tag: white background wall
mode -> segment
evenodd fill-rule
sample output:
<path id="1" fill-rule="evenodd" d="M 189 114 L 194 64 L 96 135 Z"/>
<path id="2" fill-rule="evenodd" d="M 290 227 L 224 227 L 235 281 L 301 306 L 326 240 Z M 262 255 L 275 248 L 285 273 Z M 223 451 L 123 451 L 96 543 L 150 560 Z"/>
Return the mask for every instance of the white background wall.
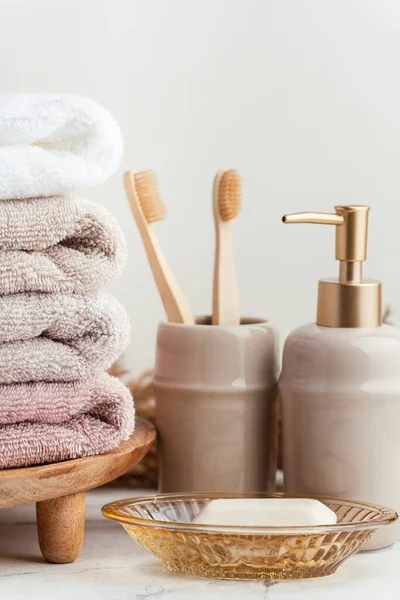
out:
<path id="1" fill-rule="evenodd" d="M 277 324 L 283 339 L 293 327 L 314 319 L 317 277 L 336 275 L 333 229 L 313 226 L 285 226 L 279 221 L 283 212 L 307 210 L 332 211 L 334 203 L 365 203 L 371 206 L 369 257 L 365 274 L 384 280 L 384 301 L 400 310 L 400 33 L 400 2 L 393 0 L 0 0 L 0 67 L 2 91 L 57 91 L 87 94 L 112 111 L 122 129 L 127 147 L 121 170 L 104 185 L 85 194 L 103 204 L 117 216 L 129 241 L 130 259 L 123 276 L 111 287 L 129 311 L 134 331 L 129 365 L 135 374 L 153 363 L 155 326 L 164 315 L 122 188 L 121 173 L 128 168 L 153 168 L 159 176 L 161 193 L 168 209 L 168 220 L 156 226 L 162 245 L 195 313 L 210 311 L 213 249 L 210 191 L 214 172 L 220 168 L 238 167 L 243 177 L 243 210 L 235 226 L 236 252 L 243 313 L 268 317 Z"/>

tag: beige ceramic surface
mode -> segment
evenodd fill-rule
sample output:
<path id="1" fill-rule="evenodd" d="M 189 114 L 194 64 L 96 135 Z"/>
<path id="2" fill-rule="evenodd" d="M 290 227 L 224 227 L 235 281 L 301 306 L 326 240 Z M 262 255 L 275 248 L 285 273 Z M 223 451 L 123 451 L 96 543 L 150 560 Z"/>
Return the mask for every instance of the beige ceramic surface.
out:
<path id="1" fill-rule="evenodd" d="M 159 326 L 154 384 L 157 400 L 157 425 L 159 433 L 161 468 L 160 488 L 164 492 L 240 492 L 273 490 L 276 470 L 276 384 L 278 373 L 278 339 L 276 331 L 268 322 L 242 319 L 242 326 L 209 326 L 209 320 L 200 319 L 197 326 L 163 323 Z"/>
<path id="2" fill-rule="evenodd" d="M 286 493 L 309 495 L 319 494 L 381 504 L 400 511 L 400 478 L 398 474 L 400 462 L 400 330 L 386 325 L 375 329 L 349 329 L 321 327 L 314 324 L 308 324 L 296 330 L 288 337 L 284 347 L 283 368 L 279 386 L 282 403 L 285 487 Z M 375 549 L 391 545 L 397 537 L 397 525 L 385 528 L 375 534 L 365 549 Z"/>

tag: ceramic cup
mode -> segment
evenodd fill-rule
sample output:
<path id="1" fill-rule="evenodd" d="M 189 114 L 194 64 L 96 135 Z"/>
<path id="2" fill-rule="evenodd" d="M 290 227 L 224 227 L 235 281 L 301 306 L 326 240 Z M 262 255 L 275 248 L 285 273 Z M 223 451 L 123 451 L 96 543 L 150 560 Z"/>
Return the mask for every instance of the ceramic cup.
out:
<path id="1" fill-rule="evenodd" d="M 157 403 L 156 413 L 160 454 L 160 487 L 162 492 L 244 492 L 273 491 L 276 469 L 277 382 L 279 367 L 279 349 L 277 332 L 271 324 L 260 319 L 243 318 L 239 326 L 211 326 L 209 317 L 199 317 L 194 326 L 161 322 L 158 331 L 154 385 Z"/>

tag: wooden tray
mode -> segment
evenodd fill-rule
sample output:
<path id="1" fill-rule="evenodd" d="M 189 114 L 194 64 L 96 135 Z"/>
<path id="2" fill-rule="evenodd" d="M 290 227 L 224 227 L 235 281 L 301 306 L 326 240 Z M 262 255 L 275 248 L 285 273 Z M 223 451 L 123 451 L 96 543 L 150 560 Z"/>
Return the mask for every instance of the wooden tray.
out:
<path id="1" fill-rule="evenodd" d="M 157 436 L 154 427 L 146 420 L 137 418 L 135 430 L 130 439 L 106 454 L 41 466 L 6 470 L 0 471 L 0 508 L 35 502 L 36 506 L 38 536 L 40 549 L 45 559 L 55 563 L 71 563 L 78 557 L 83 543 L 85 512 L 85 492 L 100 486 L 118 477 L 138 463 L 143 458 Z"/>

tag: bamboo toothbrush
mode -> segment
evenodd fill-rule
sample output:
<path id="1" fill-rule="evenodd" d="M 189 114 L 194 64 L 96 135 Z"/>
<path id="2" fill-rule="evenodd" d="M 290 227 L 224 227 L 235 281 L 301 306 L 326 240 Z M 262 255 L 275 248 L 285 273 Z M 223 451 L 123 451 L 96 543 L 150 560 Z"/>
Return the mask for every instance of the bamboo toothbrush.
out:
<path id="1" fill-rule="evenodd" d="M 145 171 L 137 172 L 129 171 L 124 174 L 124 185 L 128 200 L 146 251 L 149 263 L 169 321 L 175 323 L 194 324 L 194 319 L 186 300 L 176 281 L 159 245 L 151 224 L 165 218 L 166 212 L 158 193 L 157 179 L 152 171 Z"/>
<path id="2" fill-rule="evenodd" d="M 232 169 L 218 172 L 214 180 L 213 199 L 213 206 L 216 235 L 213 296 L 213 304 L 212 325 L 240 325 L 240 319 L 239 298 L 233 251 L 231 222 L 237 215 L 240 208 L 241 184 L 239 175 L 236 170 Z"/>

